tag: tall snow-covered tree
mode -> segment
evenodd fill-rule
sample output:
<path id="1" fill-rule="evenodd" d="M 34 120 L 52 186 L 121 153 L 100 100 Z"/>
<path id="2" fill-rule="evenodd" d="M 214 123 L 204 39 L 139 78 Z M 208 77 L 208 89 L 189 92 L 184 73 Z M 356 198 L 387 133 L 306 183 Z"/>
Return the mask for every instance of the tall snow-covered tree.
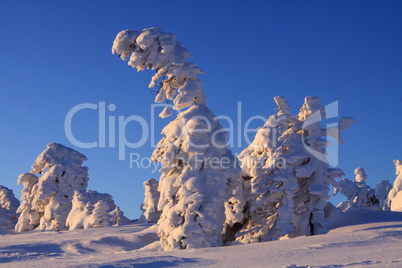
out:
<path id="1" fill-rule="evenodd" d="M 322 233 L 326 231 L 326 224 L 324 209 L 328 199 L 329 185 L 336 185 L 335 178 L 339 178 L 343 173 L 340 169 L 331 169 L 325 158 L 327 142 L 325 136 L 335 137 L 339 142 L 343 143 L 340 133 L 354 121 L 352 118 L 342 118 L 337 127 L 322 129 L 321 120 L 326 117 L 325 110 L 318 97 L 306 97 L 303 105 L 298 116 L 291 117 L 289 113 L 286 120 L 288 127 L 277 140 L 277 147 L 273 153 L 273 158 L 280 161 L 282 165 L 273 165 L 271 169 L 266 169 L 263 174 L 252 179 L 253 186 L 248 200 L 256 199 L 249 207 L 250 215 L 248 222 L 237 235 L 237 240 L 246 243 L 274 240 L 285 236 L 292 237 L 303 235 L 309 235 Z M 279 161 L 270 161 L 274 163 Z"/>
<path id="2" fill-rule="evenodd" d="M 161 162 L 163 166 L 161 170 L 162 174 L 159 181 L 160 198 L 158 208 L 162 213 L 158 222 L 159 228 L 158 232 L 164 250 L 215 246 L 219 246 L 223 244 L 222 234 L 237 222 L 242 220 L 244 201 L 242 197 L 239 170 L 234 157 L 226 145 L 226 133 L 213 113 L 208 109 L 206 99 L 197 75 L 203 72 L 193 63 L 186 61 L 192 56 L 176 39 L 175 34 L 165 33 L 159 28 L 150 28 L 139 31 L 126 30 L 119 33 L 114 41 L 112 52 L 117 54 L 124 60 L 130 56 L 128 64 L 138 70 L 153 69 L 157 71 L 151 80 L 150 87 L 157 86 L 155 102 L 162 102 L 166 99 L 173 101 L 174 109 L 179 110 L 191 106 L 163 129 L 162 134 L 166 136 L 158 143 L 151 160 Z M 172 115 L 167 106 L 160 115 L 163 118 Z"/>
<path id="3" fill-rule="evenodd" d="M 71 203 L 75 190 L 85 191 L 87 186 L 88 178 L 87 167 L 82 167 L 82 163 L 86 160 L 85 156 L 72 149 L 56 143 L 50 143 L 47 147 L 38 157 L 32 166 L 31 173 L 36 174 L 43 174 L 38 179 L 37 183 L 34 183 L 35 179 L 32 175 L 23 174 L 20 178 L 20 183 L 24 183 L 23 195 L 27 195 L 23 199 L 23 203 L 20 207 L 21 210 L 26 210 L 26 213 L 22 212 L 20 216 L 17 231 L 22 231 L 37 227 L 41 230 L 62 230 L 66 229 L 66 222 L 67 216 L 72 207 Z M 34 220 L 26 220 L 27 214 L 32 214 L 37 218 Z M 40 219 L 39 226 L 37 221 L 38 215 Z M 32 222 L 31 226 L 26 225 Z"/>
<path id="4" fill-rule="evenodd" d="M 143 212 L 140 218 L 141 223 L 142 222 L 149 223 L 154 223 L 158 222 L 159 219 L 162 211 L 158 209 L 158 205 L 160 197 L 160 194 L 158 190 L 159 182 L 152 178 L 150 179 L 149 179 L 143 183 L 145 190 L 144 196 L 144 200 L 141 205 L 141 209 Z"/>
<path id="5" fill-rule="evenodd" d="M 293 218 L 295 228 L 295 232 L 291 233 L 290 237 L 302 235 L 308 235 L 319 234 L 327 232 L 327 222 L 325 218 L 324 209 L 329 198 L 329 185 L 336 185 L 335 178 L 340 178 L 343 174 L 342 170 L 335 168 L 330 168 L 326 157 L 326 147 L 330 145 L 326 137 L 332 137 L 342 144 L 344 143 L 342 137 L 341 132 L 349 127 L 355 120 L 350 117 L 345 117 L 340 120 L 337 126 L 324 129 L 321 124 L 321 120 L 326 118 L 325 108 L 320 104 L 321 100 L 317 97 L 312 97 L 306 97 L 303 105 L 298 115 L 298 119 L 301 125 L 299 130 L 290 134 L 293 135 L 300 135 L 304 149 L 304 153 L 299 152 L 298 156 L 287 153 L 285 158 L 288 165 L 295 167 L 294 171 L 298 181 L 298 188 L 296 189 L 294 198 L 296 211 Z M 294 145 L 284 142 L 282 149 L 286 150 Z"/>
<path id="6" fill-rule="evenodd" d="M 396 171 L 397 178 L 395 179 L 393 187 L 388 194 L 387 203 L 388 208 L 392 211 L 401 211 L 402 213 L 402 161 L 400 160 L 394 160 Z"/>
<path id="7" fill-rule="evenodd" d="M 237 235 L 237 240 L 246 243 L 250 243 L 264 241 L 268 241 L 284 235 L 294 230 L 290 222 L 289 206 L 293 206 L 292 200 L 297 181 L 295 176 L 290 176 L 285 169 L 281 169 L 283 163 L 281 158 L 276 151 L 280 146 L 279 139 L 296 121 L 291 115 L 289 107 L 284 97 L 275 97 L 274 99 L 278 107 L 277 114 L 270 116 L 266 123 L 258 130 L 252 143 L 238 155 L 241 162 L 242 176 L 246 178 L 244 183 L 245 187 L 244 193 L 247 205 L 246 221 L 242 229 Z M 276 226 L 279 228 L 272 228 Z"/>

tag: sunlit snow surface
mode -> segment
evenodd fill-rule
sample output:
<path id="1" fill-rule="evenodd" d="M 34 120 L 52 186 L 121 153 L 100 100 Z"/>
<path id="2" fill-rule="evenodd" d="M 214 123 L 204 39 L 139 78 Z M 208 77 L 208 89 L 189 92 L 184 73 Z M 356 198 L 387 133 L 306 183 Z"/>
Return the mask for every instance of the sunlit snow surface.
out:
<path id="1" fill-rule="evenodd" d="M 20 234 L 8 234 L 0 236 L 0 266 L 15 267 L 199 267 L 203 266 L 218 267 L 395 267 L 402 267 L 402 213 L 397 212 L 367 211 L 359 211 L 347 214 L 331 209 L 326 213 L 333 226 L 328 234 L 246 245 L 237 245 L 215 248 L 194 249 L 174 251 L 157 251 L 157 242 L 156 226 L 135 223 L 122 226 L 58 232 L 28 232 Z"/>

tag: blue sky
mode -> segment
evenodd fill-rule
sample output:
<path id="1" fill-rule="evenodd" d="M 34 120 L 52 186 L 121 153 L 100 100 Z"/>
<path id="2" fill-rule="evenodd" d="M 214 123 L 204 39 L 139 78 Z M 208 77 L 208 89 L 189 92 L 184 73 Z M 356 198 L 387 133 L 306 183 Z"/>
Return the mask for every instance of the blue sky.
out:
<path id="1" fill-rule="evenodd" d="M 74 147 L 67 139 L 64 129 L 64 120 L 69 110 L 78 104 L 103 102 L 116 105 L 116 110 L 105 115 L 111 117 L 138 115 L 151 122 L 151 107 L 154 97 L 148 88 L 152 72 L 137 73 L 111 52 L 113 40 L 119 31 L 129 28 L 140 29 L 157 26 L 175 34 L 193 56 L 192 61 L 208 73 L 200 76 L 210 109 L 217 115 L 225 115 L 237 120 L 237 103 L 241 101 L 243 122 L 253 115 L 269 116 L 274 113 L 275 106 L 272 97 L 279 95 L 286 96 L 294 114 L 298 113 L 305 96 L 316 95 L 321 98 L 323 105 L 339 100 L 339 115 L 353 117 L 358 121 L 349 129 L 344 131 L 345 145 L 340 145 L 339 166 L 350 180 L 354 178 L 354 168 L 364 166 L 369 177 L 367 183 L 373 187 L 382 179 L 393 181 L 395 177 L 393 159 L 402 158 L 402 46 L 402 2 L 398 1 L 78 1 L 0 1 L 0 84 L 1 98 L 0 115 L 2 152 L 0 158 L 2 170 L 0 184 L 12 188 L 19 198 L 22 187 L 16 185 L 18 174 L 29 171 L 32 163 L 50 142 L 58 142 L 76 149 L 88 157 L 86 164 L 89 168 L 89 189 L 110 193 L 129 218 L 137 218 L 140 214 L 139 207 L 143 197 L 143 182 L 150 177 L 159 178 L 159 172 L 152 174 L 152 169 L 130 169 L 129 161 L 118 161 L 118 148 L 102 148 L 82 149 Z M 98 116 L 96 111 L 86 110 L 79 113 L 73 121 L 73 132 L 81 141 L 96 141 L 98 133 Z M 126 128 L 127 139 L 134 141 L 140 137 L 141 125 L 133 123 Z M 152 149 L 149 142 L 140 148 L 127 150 L 147 158 L 151 155 Z M 174 118 L 155 119 L 155 136 L 158 141 L 160 130 Z M 237 154 L 246 147 L 244 139 L 232 149 Z M 255 128 L 263 123 L 255 121 L 250 125 Z"/>

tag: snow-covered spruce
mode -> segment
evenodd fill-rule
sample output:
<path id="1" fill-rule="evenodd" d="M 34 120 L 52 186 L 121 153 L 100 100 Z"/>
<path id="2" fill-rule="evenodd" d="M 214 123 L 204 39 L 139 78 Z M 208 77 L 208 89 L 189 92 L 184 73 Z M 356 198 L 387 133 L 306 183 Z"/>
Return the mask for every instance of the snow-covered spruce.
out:
<path id="1" fill-rule="evenodd" d="M 346 196 L 348 198 L 348 202 L 343 202 L 337 207 L 345 211 L 349 212 L 354 211 L 360 208 L 376 210 L 380 210 L 379 202 L 376 197 L 375 192 L 376 191 L 366 184 L 367 176 L 364 169 L 361 166 L 354 171 L 356 176 L 354 181 L 349 180 L 344 178 L 339 182 L 335 189 L 335 195 L 339 192 Z"/>
<path id="2" fill-rule="evenodd" d="M 284 131 L 277 141 L 277 147 L 271 157 L 277 161 L 271 161 L 271 167 L 267 167 L 262 174 L 254 178 L 251 173 L 252 185 L 247 201 L 256 199 L 249 204 L 249 217 L 247 223 L 237 235 L 237 240 L 246 243 L 274 240 L 284 236 L 293 237 L 303 235 L 309 235 L 327 232 L 324 208 L 328 201 L 329 184 L 336 185 L 335 178 L 339 178 L 343 173 L 341 169 L 331 169 L 325 158 L 326 149 L 323 147 L 329 145 L 323 136 L 330 136 L 335 138 L 343 144 L 340 133 L 354 121 L 352 118 L 343 118 L 335 129 L 323 129 L 320 123 L 325 116 L 325 110 L 318 97 L 306 97 L 303 105 L 298 116 L 292 117 L 288 115 L 285 121 L 288 125 L 288 129 Z M 282 164 L 277 165 L 279 159 Z"/>
<path id="3" fill-rule="evenodd" d="M 391 183 L 387 180 L 383 180 L 379 182 L 375 189 L 375 195 L 378 201 L 378 206 L 379 204 L 380 209 L 385 210 L 389 210 L 388 207 L 387 202 L 387 198 L 390 191 L 393 188 Z"/>
<path id="4" fill-rule="evenodd" d="M 185 248 L 222 246 L 222 231 L 226 237 L 226 232 L 236 223 L 242 221 L 244 202 L 242 196 L 239 169 L 235 159 L 231 152 L 226 146 L 226 134 L 216 118 L 205 105 L 193 105 L 186 111 L 180 114 L 177 119 L 171 122 L 162 132 L 165 136 L 159 143 L 152 156 L 152 161 L 158 161 L 163 164 L 159 187 L 160 197 L 158 209 L 163 211 L 159 221 L 159 233 L 162 245 L 165 250 Z"/>
<path id="5" fill-rule="evenodd" d="M 152 223 L 156 223 L 159 219 L 162 211 L 158 209 L 158 205 L 160 197 L 160 194 L 158 190 L 159 182 L 152 178 L 150 179 L 149 179 L 143 183 L 145 190 L 144 196 L 144 200 L 141 205 L 141 209 L 143 212 L 141 216 L 139 221 L 141 222 Z"/>
<path id="6" fill-rule="evenodd" d="M 7 232 L 13 229 L 14 228 L 18 218 L 17 209 L 19 207 L 19 203 L 18 199 L 16 199 L 14 194 L 12 190 L 7 188 L 7 187 L 0 185 L 0 230 Z"/>
<path id="7" fill-rule="evenodd" d="M 279 145 L 279 139 L 291 126 L 296 121 L 291 117 L 290 109 L 284 97 L 273 97 L 278 107 L 277 114 L 270 116 L 266 123 L 259 129 L 253 141 L 239 156 L 239 160 L 241 161 L 242 175 L 245 179 L 244 184 L 244 195 L 247 203 L 246 218 L 247 219 L 242 229 L 237 235 L 237 240 L 246 243 L 250 243 L 275 239 L 288 233 L 294 230 L 289 217 L 285 218 L 282 214 L 278 220 L 279 213 L 278 208 L 283 211 L 293 206 L 292 200 L 297 184 L 296 177 L 289 174 L 289 178 L 285 181 L 276 176 L 269 175 L 282 171 L 282 176 L 286 171 L 278 168 L 282 165 L 281 160 L 275 153 Z M 272 228 L 275 224 L 278 228 Z"/>
<path id="8" fill-rule="evenodd" d="M 34 186 L 38 183 L 39 179 L 37 176 L 31 173 L 24 173 L 19 176 L 18 184 L 23 184 L 23 187 L 21 199 L 21 203 L 16 213 L 20 213 L 17 224 L 16 223 L 15 230 L 16 232 L 20 232 L 29 231 L 34 229 L 38 227 L 40 223 L 40 219 L 44 213 L 36 210 L 32 209 L 32 207 L 34 195 L 31 194 Z"/>
<path id="9" fill-rule="evenodd" d="M 47 147 L 38 157 L 31 168 L 31 172 L 19 175 L 18 185 L 22 183 L 24 187 L 22 191 L 21 204 L 17 211 L 20 215 L 14 230 L 18 232 L 30 231 L 34 229 L 43 230 L 63 230 L 68 229 L 84 228 L 93 223 L 86 218 L 92 215 L 94 204 L 101 200 L 106 203 L 109 208 L 108 213 L 108 217 L 114 216 L 113 211 L 116 207 L 112 198 L 109 194 L 101 194 L 94 191 L 87 191 L 88 175 L 88 168 L 81 165 L 87 158 L 80 153 L 72 149 L 56 143 L 50 143 Z M 39 177 L 34 174 L 43 174 Z"/>
<path id="10" fill-rule="evenodd" d="M 9 212 L 12 220 L 18 218 L 17 214 L 17 210 L 20 204 L 19 200 L 16 198 L 12 190 L 4 186 L 0 185 L 0 207 L 1 207 Z"/>
<path id="11" fill-rule="evenodd" d="M 139 31 L 126 30 L 119 33 L 114 41 L 112 52 L 118 54 L 124 61 L 131 53 L 129 65 L 140 70 L 155 69 L 156 73 L 149 86 L 154 87 L 159 82 L 155 102 L 163 102 L 165 98 L 173 101 L 174 109 L 181 109 L 191 106 L 188 110 L 180 113 L 176 119 L 163 129 L 162 134 L 166 136 L 158 143 L 151 160 L 161 162 L 163 166 L 159 184 L 160 198 L 157 209 L 163 211 L 158 222 L 159 226 L 158 234 L 161 240 L 162 247 L 166 250 L 215 246 L 221 246 L 224 242 L 222 237 L 228 238 L 229 229 L 236 223 L 242 221 L 244 203 L 238 165 L 233 155 L 226 145 L 226 133 L 220 125 L 219 121 L 206 105 L 206 100 L 197 74 L 203 72 L 194 64 L 186 61 L 192 56 L 176 39 L 175 35 L 162 32 L 160 28 L 150 28 Z M 172 113 L 166 107 L 160 116 L 165 117 Z"/>
<path id="12" fill-rule="evenodd" d="M 125 223 L 128 223 L 129 221 L 124 215 L 123 211 L 121 211 L 120 207 L 116 206 L 116 207 L 109 215 L 111 214 L 111 216 L 109 219 L 111 222 L 113 226 L 118 226 Z"/>
<path id="13" fill-rule="evenodd" d="M 75 190 L 85 191 L 87 186 L 88 178 L 88 167 L 82 167 L 83 161 L 87 160 L 85 156 L 72 149 L 56 143 L 50 143 L 47 147 L 38 157 L 31 168 L 31 173 L 36 174 L 42 174 L 35 183 L 35 177 L 28 174 L 23 174 L 20 176 L 19 183 L 24 183 L 22 203 L 19 209 L 21 213 L 16 229 L 17 233 L 36 228 L 40 230 L 64 230 L 68 213 L 71 209 L 71 203 L 73 196 Z"/>
<path id="14" fill-rule="evenodd" d="M 395 179 L 393 187 L 388 194 L 387 203 L 388 208 L 392 211 L 398 211 L 402 212 L 402 161 L 400 160 L 394 160 L 396 171 L 397 178 Z"/>
<path id="15" fill-rule="evenodd" d="M 130 56 L 128 65 L 135 68 L 139 71 L 147 69 L 157 70 L 155 74 L 151 79 L 150 88 L 157 86 L 155 102 L 161 103 L 167 100 L 173 100 L 174 105 L 174 109 L 179 110 L 188 107 L 194 103 L 201 104 L 205 104 L 205 97 L 201 87 L 201 81 L 196 77 L 200 73 L 204 73 L 193 63 L 186 61 L 192 57 L 189 51 L 182 46 L 176 39 L 175 34 L 163 32 L 161 28 L 149 28 L 138 31 L 131 29 L 121 31 L 115 38 L 112 49 L 112 54 L 117 53 L 124 61 Z M 172 115 L 167 106 L 159 116 L 163 118 Z M 175 97 L 176 91 L 178 93 Z"/>

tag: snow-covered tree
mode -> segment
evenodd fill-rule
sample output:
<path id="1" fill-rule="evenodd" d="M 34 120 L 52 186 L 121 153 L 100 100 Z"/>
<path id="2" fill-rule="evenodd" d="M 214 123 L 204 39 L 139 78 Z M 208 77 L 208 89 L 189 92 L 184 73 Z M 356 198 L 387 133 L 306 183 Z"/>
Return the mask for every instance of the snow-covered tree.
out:
<path id="1" fill-rule="evenodd" d="M 111 212 L 112 218 L 111 216 L 110 220 L 114 226 L 118 226 L 125 223 L 128 223 L 127 219 L 124 215 L 123 210 L 122 212 L 118 206 L 116 206 L 116 208 Z"/>
<path id="2" fill-rule="evenodd" d="M 375 189 L 375 195 L 378 201 L 378 206 L 379 204 L 380 209 L 384 210 L 388 210 L 387 202 L 387 198 L 390 191 L 393 188 L 391 183 L 387 180 L 383 180 L 379 182 Z"/>
<path id="3" fill-rule="evenodd" d="M 124 214 L 115 204 L 110 194 L 99 193 L 95 191 L 88 191 L 84 192 L 76 190 L 72 202 L 72 208 L 68 215 L 66 222 L 66 226 L 71 230 L 78 229 L 85 229 L 89 228 L 109 226 L 111 224 L 122 223 L 126 223 L 131 222 L 124 215 Z M 95 205 L 101 201 L 103 207 L 107 208 L 105 212 L 109 220 L 109 224 L 94 224 L 95 218 L 100 216 L 92 216 L 95 212 Z M 100 213 L 99 208 L 96 213 Z"/>
<path id="4" fill-rule="evenodd" d="M 18 216 L 17 214 L 17 210 L 20 204 L 19 200 L 16 198 L 12 190 L 4 186 L 0 185 L 0 207 L 8 211 L 11 217 L 11 220 L 15 220 Z"/>
<path id="5" fill-rule="evenodd" d="M 365 183 L 365 181 L 366 181 L 368 177 L 364 169 L 365 168 L 360 167 L 356 169 L 355 168 L 355 172 L 356 178 L 355 176 L 355 181 L 361 183 Z"/>
<path id="6" fill-rule="evenodd" d="M 105 227 L 110 225 L 109 218 L 109 216 L 107 212 L 109 209 L 109 207 L 106 201 L 102 200 L 99 200 L 99 201 L 95 203 L 93 212 L 91 216 L 91 221 L 90 221 L 93 227 Z"/>
<path id="7" fill-rule="evenodd" d="M 89 224 L 89 219 L 92 212 L 92 210 L 89 214 L 85 209 L 86 205 L 89 201 L 87 193 L 76 190 L 73 197 L 72 202 L 72 207 L 70 211 L 66 220 L 66 226 L 70 229 L 68 230 L 81 229 L 85 229 L 92 225 Z"/>
<path id="8" fill-rule="evenodd" d="M 158 190 L 159 182 L 152 178 L 150 179 L 149 179 L 143 183 L 145 190 L 144 196 L 144 200 L 141 205 L 141 209 L 143 212 L 140 218 L 140 222 L 155 223 L 159 220 L 162 211 L 158 209 L 158 205 L 160 197 L 160 194 Z"/>
<path id="9" fill-rule="evenodd" d="M 396 171 L 397 178 L 395 179 L 393 187 L 388 194 L 387 203 L 388 208 L 392 211 L 401 211 L 402 213 L 402 161 L 400 160 L 394 160 Z"/>
<path id="10" fill-rule="evenodd" d="M 278 140 L 286 130 L 290 128 L 290 123 L 294 121 L 291 115 L 289 106 L 284 97 L 278 96 L 273 98 L 278 108 L 277 114 L 270 116 L 265 124 L 259 128 L 253 141 L 249 146 L 240 153 L 238 157 L 241 162 L 242 174 L 243 177 L 249 177 L 251 180 L 259 176 L 265 172 L 275 164 L 280 164 L 278 163 L 273 163 L 278 160 L 272 157 L 278 145 Z"/>
<path id="11" fill-rule="evenodd" d="M 348 128 L 355 120 L 350 117 L 345 117 L 340 120 L 337 126 L 324 129 L 321 125 L 321 120 L 326 118 L 325 108 L 320 104 L 321 100 L 317 97 L 306 97 L 303 105 L 297 118 L 301 124 L 300 129 L 292 131 L 290 135 L 301 135 L 304 149 L 304 154 L 301 149 L 289 154 L 289 149 L 295 145 L 295 142 L 284 142 L 281 149 L 287 152 L 283 156 L 286 160 L 287 168 L 293 166 L 298 182 L 298 187 L 295 192 L 294 202 L 296 211 L 293 220 L 296 231 L 289 235 L 292 237 L 302 235 L 308 235 L 319 234 L 327 232 L 327 223 L 324 213 L 324 209 L 327 204 L 329 189 L 330 185 L 336 186 L 335 178 L 340 178 L 343 174 L 342 170 L 335 168 L 330 168 L 326 156 L 326 146 L 329 146 L 329 142 L 325 137 L 331 137 L 337 140 L 340 144 L 344 144 L 341 134 L 343 130 Z"/>
<path id="12" fill-rule="evenodd" d="M 29 231 L 34 229 L 38 227 L 40 223 L 40 219 L 43 215 L 43 213 L 36 210 L 32 209 L 32 201 L 34 197 L 31 193 L 34 186 L 38 183 L 39 179 L 37 176 L 31 173 L 24 173 L 19 176 L 18 184 L 23 184 L 23 187 L 21 199 L 21 203 L 16 213 L 20 213 L 17 224 L 16 223 L 15 230 L 16 232 L 20 232 Z"/>
<path id="13" fill-rule="evenodd" d="M 162 210 L 158 232 L 164 250 L 217 246 L 223 245 L 222 233 L 243 219 L 243 211 L 244 201 L 242 197 L 239 170 L 234 157 L 226 145 L 226 133 L 213 113 L 208 109 L 206 99 L 197 75 L 202 72 L 196 65 L 186 60 L 192 56 L 176 39 L 175 35 L 162 32 L 160 28 L 150 28 L 139 31 L 126 30 L 119 33 L 114 41 L 112 52 L 117 54 L 124 60 L 131 54 L 128 64 L 138 70 L 155 69 L 156 73 L 150 82 L 150 87 L 158 86 L 157 93 L 155 101 L 173 100 L 174 108 L 178 110 L 191 106 L 163 129 L 162 134 L 166 136 L 158 143 L 151 160 L 161 162 L 163 166 L 161 170 L 162 174 L 159 181 L 160 200 L 158 206 L 158 210 Z M 166 107 L 160 115 L 162 118 L 172 114 Z"/>
<path id="14" fill-rule="evenodd" d="M 353 211 L 359 208 L 369 209 L 376 210 L 380 210 L 379 201 L 376 196 L 376 191 L 366 184 L 366 181 L 368 177 L 365 171 L 361 166 L 354 171 L 356 176 L 354 181 L 349 180 L 345 178 L 342 179 L 335 188 L 335 194 L 339 192 L 346 196 L 349 202 L 338 205 L 338 207 L 344 211 Z"/>
<path id="15" fill-rule="evenodd" d="M 325 136 L 330 136 L 335 138 L 342 144 L 341 131 L 349 127 L 354 120 L 350 118 L 342 118 L 337 127 L 323 129 L 320 123 L 325 116 L 325 110 L 318 97 L 306 97 L 303 105 L 298 116 L 291 117 L 288 112 L 284 122 L 286 127 L 277 141 L 277 146 L 271 157 L 276 160 L 270 163 L 278 163 L 279 158 L 281 165 L 273 165 L 269 168 L 265 169 L 263 174 L 254 178 L 251 173 L 252 185 L 248 200 L 256 199 L 250 203 L 249 211 L 250 215 L 246 224 L 237 236 L 237 240 L 245 243 L 274 240 L 286 236 L 291 237 L 316 234 L 326 232 L 326 223 L 324 211 L 328 199 L 329 185 L 336 185 L 335 178 L 339 178 L 343 173 L 340 169 L 331 169 L 325 157 L 326 151 L 325 146 L 329 146 Z"/>
<path id="16" fill-rule="evenodd" d="M 278 212 L 278 208 L 284 215 L 286 210 L 293 206 L 292 200 L 297 182 L 296 177 L 293 176 L 285 181 L 278 175 L 281 171 L 283 176 L 285 171 L 280 169 L 282 167 L 281 159 L 276 151 L 279 145 L 279 139 L 291 126 L 295 121 L 290 113 L 290 109 L 284 97 L 275 97 L 274 99 L 278 107 L 278 113 L 269 117 L 266 123 L 258 130 L 252 143 L 238 156 L 242 164 L 242 176 L 245 177 L 245 187 L 244 193 L 247 204 L 246 222 L 242 229 L 237 235 L 237 240 L 246 243 L 250 243 L 271 240 L 279 237 L 295 230 L 290 223 L 289 213 L 285 216 Z M 273 226 L 277 223 L 278 228 L 273 231 Z"/>
<path id="17" fill-rule="evenodd" d="M 30 207 L 30 210 L 37 212 L 35 216 L 40 216 L 39 230 L 64 230 L 68 214 L 72 207 L 71 203 L 75 190 L 85 191 L 87 186 L 88 178 L 88 167 L 82 167 L 82 163 L 86 160 L 85 156 L 72 149 L 56 143 L 50 143 L 47 147 L 38 157 L 31 168 L 31 173 L 36 174 L 43 174 L 38 178 L 38 182 L 32 186 L 29 184 L 33 181 L 29 177 L 27 185 L 30 188 L 29 199 L 22 199 L 30 204 L 21 204 L 22 209 Z M 21 213 L 20 220 L 22 224 L 17 227 L 18 231 L 29 230 L 26 226 L 27 221 L 25 213 Z M 20 179 L 23 183 L 26 176 Z M 29 190 L 24 188 L 23 193 Z"/>
<path id="18" fill-rule="evenodd" d="M 19 203 L 18 199 L 16 199 L 12 190 L 0 185 L 0 231 L 2 230 L 6 232 L 7 232 L 13 229 L 16 223 L 18 215 L 17 214 L 17 209 L 19 205 Z"/>

